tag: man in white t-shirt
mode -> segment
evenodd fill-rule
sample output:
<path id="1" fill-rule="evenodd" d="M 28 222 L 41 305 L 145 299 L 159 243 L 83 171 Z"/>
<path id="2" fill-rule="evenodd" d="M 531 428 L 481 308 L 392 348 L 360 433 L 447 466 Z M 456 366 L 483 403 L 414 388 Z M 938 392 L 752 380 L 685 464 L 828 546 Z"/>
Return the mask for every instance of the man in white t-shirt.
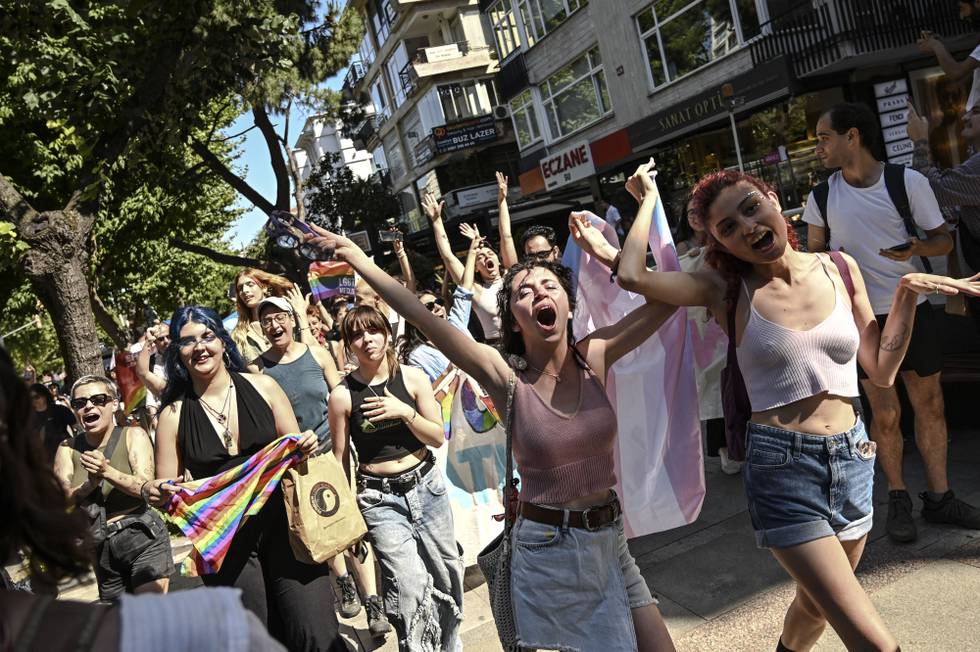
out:
<path id="1" fill-rule="evenodd" d="M 825 216 L 812 196 L 802 217 L 808 224 L 808 240 L 810 251 L 844 250 L 854 258 L 860 267 L 879 326 L 883 327 L 901 276 L 918 271 L 912 262 L 913 257 L 946 255 L 953 245 L 934 194 L 926 178 L 912 169 L 901 170 L 912 220 L 927 236 L 921 239 L 910 235 L 886 185 L 885 166 L 871 154 L 880 129 L 877 119 L 867 105 L 845 104 L 833 107 L 820 117 L 816 127 L 817 140 L 816 154 L 826 168 L 841 168 L 830 176 Z M 915 413 L 915 440 L 924 463 L 928 491 L 919 494 L 923 501 L 922 516 L 929 522 L 952 523 L 980 530 L 980 511 L 955 498 L 947 483 L 947 432 L 940 379 L 942 348 L 938 326 L 930 304 L 923 297 L 916 310 L 909 347 L 899 371 Z M 882 388 L 871 383 L 859 368 L 861 383 L 872 409 L 870 435 L 877 444 L 878 459 L 889 484 L 889 505 L 886 530 L 893 540 L 903 542 L 913 541 L 918 534 L 912 516 L 912 503 L 902 475 L 903 440 L 900 428 L 900 403 L 894 387 Z M 908 244 L 898 252 L 891 247 Z"/>
<path id="2" fill-rule="evenodd" d="M 946 76 L 953 82 L 960 82 L 972 74 L 972 84 L 965 110 L 969 111 L 980 104 L 980 44 L 962 61 L 956 61 L 950 54 L 945 45 L 930 32 L 924 32 L 918 42 L 919 49 L 925 53 L 935 55 Z M 959 6 L 961 19 L 967 20 L 976 25 L 980 24 L 980 0 L 960 0 Z"/>
<path id="3" fill-rule="evenodd" d="M 625 239 L 625 233 L 622 226 L 622 218 L 617 208 L 609 203 L 605 198 L 601 197 L 595 201 L 596 214 L 603 217 L 603 219 L 613 227 L 621 241 Z"/>

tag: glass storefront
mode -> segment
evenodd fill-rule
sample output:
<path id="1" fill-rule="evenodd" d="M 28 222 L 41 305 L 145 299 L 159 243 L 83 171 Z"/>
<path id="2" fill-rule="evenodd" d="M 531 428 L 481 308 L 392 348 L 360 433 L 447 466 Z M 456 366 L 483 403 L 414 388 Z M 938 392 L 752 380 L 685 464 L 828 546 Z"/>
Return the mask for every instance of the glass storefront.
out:
<path id="1" fill-rule="evenodd" d="M 962 126 L 961 117 L 964 112 L 969 90 L 963 84 L 949 81 L 939 67 L 926 68 L 909 73 L 913 102 L 920 115 L 928 117 L 930 126 L 929 140 L 931 153 L 935 161 L 943 168 L 951 168 L 964 162 L 968 155 L 965 141 L 959 136 Z"/>

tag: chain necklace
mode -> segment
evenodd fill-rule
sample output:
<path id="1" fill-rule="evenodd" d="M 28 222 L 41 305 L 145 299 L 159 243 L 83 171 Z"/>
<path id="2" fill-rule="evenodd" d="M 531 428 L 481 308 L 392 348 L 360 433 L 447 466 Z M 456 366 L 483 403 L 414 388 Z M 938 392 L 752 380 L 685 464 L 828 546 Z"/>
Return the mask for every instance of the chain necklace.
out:
<path id="1" fill-rule="evenodd" d="M 557 383 L 562 381 L 561 375 L 557 373 L 547 371 L 536 367 L 528 363 L 528 367 L 533 370 L 541 374 L 554 378 Z"/>
<path id="2" fill-rule="evenodd" d="M 230 399 L 234 385 L 230 383 L 225 397 L 223 405 L 220 411 L 216 410 L 204 400 L 203 396 L 199 398 L 201 404 L 218 422 L 223 429 L 223 431 L 220 435 L 227 450 L 231 448 L 232 442 L 232 437 L 228 423 L 230 415 Z"/>

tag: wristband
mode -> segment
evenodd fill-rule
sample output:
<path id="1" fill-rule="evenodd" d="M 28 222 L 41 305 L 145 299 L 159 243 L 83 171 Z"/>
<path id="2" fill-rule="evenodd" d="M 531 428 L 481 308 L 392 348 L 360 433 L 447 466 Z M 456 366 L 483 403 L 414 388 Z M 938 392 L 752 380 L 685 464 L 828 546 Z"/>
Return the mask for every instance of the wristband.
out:
<path id="1" fill-rule="evenodd" d="M 407 421 L 408 426 L 409 425 L 414 422 L 414 420 L 418 414 L 416 409 L 413 409 L 413 414 L 411 418 Z"/>
<path id="2" fill-rule="evenodd" d="M 611 271 L 610 278 L 610 283 L 614 283 L 618 272 L 618 268 L 621 260 L 622 251 L 618 251 L 615 257 L 610 266 Z"/>
<path id="3" fill-rule="evenodd" d="M 152 481 L 148 480 L 141 485 L 140 490 L 140 494 L 145 504 L 150 505 L 148 494 L 146 490 L 147 485 Z"/>

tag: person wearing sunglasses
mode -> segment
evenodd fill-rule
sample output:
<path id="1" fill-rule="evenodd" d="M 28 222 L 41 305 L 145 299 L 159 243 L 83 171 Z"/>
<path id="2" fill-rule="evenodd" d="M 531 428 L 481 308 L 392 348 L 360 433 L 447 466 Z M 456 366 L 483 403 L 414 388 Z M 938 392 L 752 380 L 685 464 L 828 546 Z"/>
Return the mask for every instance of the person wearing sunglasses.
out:
<path id="1" fill-rule="evenodd" d="M 159 514 L 147 506 L 140 493 L 141 486 L 153 477 L 154 463 L 152 444 L 147 433 L 140 427 L 121 427 L 116 425 L 114 415 L 119 406 L 118 392 L 114 384 L 104 376 L 88 375 L 78 379 L 71 388 L 71 407 L 83 429 L 71 442 L 59 447 L 55 460 L 54 470 L 68 497 L 89 518 L 91 534 L 95 542 L 95 568 L 100 602 L 115 602 L 124 593 L 165 593 L 174 567 L 168 532 Z"/>
<path id="2" fill-rule="evenodd" d="M 475 226 L 460 224 L 460 231 L 471 240 L 460 284 L 454 292 L 451 310 L 447 313 L 444 300 L 432 292 L 422 291 L 417 294 L 420 302 L 435 316 L 446 320 L 467 337 L 473 338 L 468 329 L 473 299 L 473 287 L 477 252 L 483 246 L 483 239 Z M 429 378 L 430 382 L 434 382 L 445 373 L 451 364 L 449 360 L 440 350 L 436 348 L 420 330 L 410 323 L 406 322 L 404 334 L 399 338 L 398 356 L 401 363 L 422 369 Z"/>

